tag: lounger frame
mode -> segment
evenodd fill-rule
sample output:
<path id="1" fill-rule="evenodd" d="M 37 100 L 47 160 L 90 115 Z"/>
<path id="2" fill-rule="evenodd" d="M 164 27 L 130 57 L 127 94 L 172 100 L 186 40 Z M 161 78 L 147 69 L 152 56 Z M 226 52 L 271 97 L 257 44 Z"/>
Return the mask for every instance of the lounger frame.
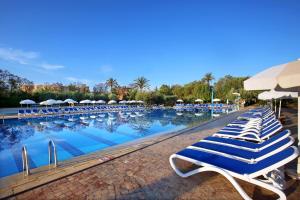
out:
<path id="1" fill-rule="evenodd" d="M 286 196 L 283 190 L 285 186 L 284 180 L 283 173 L 279 171 L 279 168 L 289 162 L 298 157 L 299 153 L 297 147 L 291 147 L 294 149 L 294 153 L 290 156 L 279 162 L 268 167 L 264 169 L 251 174 L 240 174 L 224 169 L 212 165 L 207 163 L 196 160 L 183 156 L 175 154 L 171 155 L 169 159 L 170 164 L 173 169 L 178 176 L 185 178 L 191 176 L 195 174 L 203 172 L 210 171 L 216 172 L 222 175 L 229 181 L 242 197 L 243 199 L 248 200 L 252 199 L 243 189 L 234 178 L 237 178 L 261 187 L 273 192 L 277 194 L 281 200 L 286 200 Z M 184 173 L 177 167 L 175 163 L 175 159 L 183 160 L 194 164 L 201 167 Z M 280 177 L 277 177 L 277 182 L 272 176 L 272 170 Z M 259 179 L 258 176 L 265 176 L 266 180 Z"/>

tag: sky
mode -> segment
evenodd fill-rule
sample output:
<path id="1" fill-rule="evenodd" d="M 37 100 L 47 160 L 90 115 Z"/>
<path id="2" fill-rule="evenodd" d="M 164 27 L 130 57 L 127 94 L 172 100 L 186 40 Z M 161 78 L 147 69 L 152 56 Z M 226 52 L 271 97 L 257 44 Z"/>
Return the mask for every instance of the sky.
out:
<path id="1" fill-rule="evenodd" d="M 294 0 L 156 0 L 34 0 L 0 0 L 0 69 L 6 69 L 13 73 L 38 83 L 51 82 L 61 82 L 65 84 L 79 81 L 92 86 L 113 77 L 122 85 L 131 84 L 138 76 L 144 76 L 149 79 L 152 88 L 164 84 L 182 84 L 201 79 L 205 73 L 212 72 L 216 79 L 228 74 L 235 76 L 251 76 L 268 67 L 288 62 L 300 58 L 300 0 Z"/>

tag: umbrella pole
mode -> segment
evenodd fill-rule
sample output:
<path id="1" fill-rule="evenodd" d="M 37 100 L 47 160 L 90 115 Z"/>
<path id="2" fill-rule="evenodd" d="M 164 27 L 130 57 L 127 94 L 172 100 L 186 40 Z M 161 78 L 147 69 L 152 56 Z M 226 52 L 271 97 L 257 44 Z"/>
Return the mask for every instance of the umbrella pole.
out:
<path id="1" fill-rule="evenodd" d="M 276 116 L 276 105 L 277 107 L 276 102 L 276 98 L 274 101 L 274 110 Z"/>
<path id="2" fill-rule="evenodd" d="M 270 100 L 271 104 L 271 110 L 273 110 L 273 100 L 272 99 Z"/>
<path id="3" fill-rule="evenodd" d="M 298 149 L 300 145 L 300 127 L 299 129 L 300 121 L 300 96 L 298 96 L 298 117 L 297 115 L 298 119 Z M 300 157 L 298 157 L 297 170 L 297 174 L 300 175 Z"/>
<path id="4" fill-rule="evenodd" d="M 281 105 L 282 101 L 281 103 L 282 100 L 280 99 L 278 111 L 278 120 L 280 118 L 281 110 Z"/>

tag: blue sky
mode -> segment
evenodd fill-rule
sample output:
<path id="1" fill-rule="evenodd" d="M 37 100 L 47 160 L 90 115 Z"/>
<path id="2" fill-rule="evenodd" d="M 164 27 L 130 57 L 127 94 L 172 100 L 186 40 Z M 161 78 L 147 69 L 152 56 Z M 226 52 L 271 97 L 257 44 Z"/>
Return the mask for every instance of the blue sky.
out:
<path id="1" fill-rule="evenodd" d="M 152 87 L 164 84 L 181 84 L 200 79 L 206 72 L 212 72 L 216 78 L 229 74 L 237 76 L 252 75 L 270 66 L 287 62 L 300 58 L 300 0 L 235 0 L 206 0 L 118 0 L 86 0 L 82 1 L 66 0 L 37 1 L 27 0 L 1 0 L 0 5 L 0 68 L 5 69 L 38 83 L 49 82 L 60 82 L 67 83 L 75 81 L 80 81 L 93 85 L 112 77 L 116 78 L 120 84 L 130 84 L 137 76 L 144 76 L 149 79 Z"/>

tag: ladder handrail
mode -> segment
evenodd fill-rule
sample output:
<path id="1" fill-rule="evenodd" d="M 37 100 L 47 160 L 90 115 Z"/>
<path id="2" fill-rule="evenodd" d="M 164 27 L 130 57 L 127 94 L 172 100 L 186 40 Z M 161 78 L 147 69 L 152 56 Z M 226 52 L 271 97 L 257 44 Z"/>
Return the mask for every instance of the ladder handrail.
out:
<path id="1" fill-rule="evenodd" d="M 49 160 L 49 167 L 53 161 L 54 163 L 54 167 L 57 167 L 57 155 L 55 143 L 54 144 L 53 140 L 50 140 L 48 144 L 48 148 Z"/>
<path id="2" fill-rule="evenodd" d="M 30 175 L 30 170 L 29 166 L 28 157 L 26 146 L 24 145 L 22 148 L 22 158 L 23 168 L 23 172 L 25 171 L 27 176 Z"/>

